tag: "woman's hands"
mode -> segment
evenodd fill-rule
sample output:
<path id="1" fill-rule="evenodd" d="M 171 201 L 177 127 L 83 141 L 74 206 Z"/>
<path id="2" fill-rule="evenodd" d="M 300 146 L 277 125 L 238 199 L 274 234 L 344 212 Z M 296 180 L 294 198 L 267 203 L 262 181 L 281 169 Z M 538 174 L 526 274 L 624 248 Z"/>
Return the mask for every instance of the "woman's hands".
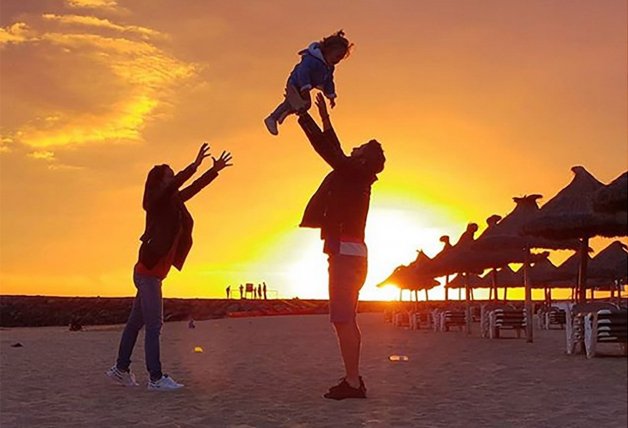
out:
<path id="1" fill-rule="evenodd" d="M 230 152 L 223 151 L 219 158 L 217 159 L 212 156 L 213 164 L 213 169 L 217 172 L 225 168 L 234 165 L 231 163 L 232 157 Z M 209 154 L 210 147 L 208 143 L 204 142 L 201 147 L 193 164 L 198 168 L 200 166 L 204 159 L 211 156 L 210 152 Z"/>
<path id="2" fill-rule="evenodd" d="M 195 160 L 193 163 L 197 169 L 200 166 L 202 162 L 205 158 L 210 156 L 209 149 L 210 151 L 210 147 L 208 143 L 204 142 L 199 150 L 199 151 Z"/>
<path id="3" fill-rule="evenodd" d="M 229 167 L 233 165 L 234 164 L 230 163 L 232 159 L 232 156 L 230 152 L 223 151 L 219 158 L 217 159 L 213 157 L 212 156 L 213 162 L 213 169 L 217 172 L 227 167 Z"/>

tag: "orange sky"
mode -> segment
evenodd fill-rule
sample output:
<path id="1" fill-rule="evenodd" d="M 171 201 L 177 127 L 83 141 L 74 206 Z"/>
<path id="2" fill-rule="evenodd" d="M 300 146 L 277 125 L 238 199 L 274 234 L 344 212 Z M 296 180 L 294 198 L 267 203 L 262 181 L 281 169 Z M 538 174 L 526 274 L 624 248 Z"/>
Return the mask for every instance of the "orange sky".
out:
<path id="1" fill-rule="evenodd" d="M 195 219 L 195 243 L 183 272 L 172 272 L 163 287 L 165 296 L 223 296 L 226 285 L 265 280 L 279 296 L 326 297 L 326 266 L 317 232 L 297 228 L 303 208 L 329 168 L 313 152 L 291 117 L 275 139 L 267 134 L 261 120 L 278 104 L 286 77 L 298 59 L 296 51 L 342 27 L 356 46 L 352 56 L 336 68 L 338 104 L 331 115 L 346 149 L 375 137 L 383 144 L 388 162 L 374 187 L 366 240 L 370 249 L 370 270 L 362 297 L 381 300 L 397 293 L 373 287 L 397 265 L 411 261 L 419 248 L 433 256 L 440 248 L 437 237 L 448 232 L 455 241 L 470 220 L 482 225 L 489 214 L 507 214 L 513 207 L 512 197 L 538 192 L 549 199 L 571 180 L 570 166 L 581 164 L 606 184 L 628 168 L 627 51 L 627 8 L 625 0 L 585 1 L 400 1 L 319 1 L 316 8 L 297 1 L 230 1 L 2 0 L 0 7 L 0 293 L 117 296 L 134 294 L 131 276 L 144 220 L 140 204 L 145 176 L 152 165 L 167 162 L 177 170 L 192 161 L 201 142 L 207 140 L 217 155 L 223 148 L 233 151 L 235 165 L 188 205 Z M 595 240 L 592 246 L 599 251 L 609 240 Z"/>

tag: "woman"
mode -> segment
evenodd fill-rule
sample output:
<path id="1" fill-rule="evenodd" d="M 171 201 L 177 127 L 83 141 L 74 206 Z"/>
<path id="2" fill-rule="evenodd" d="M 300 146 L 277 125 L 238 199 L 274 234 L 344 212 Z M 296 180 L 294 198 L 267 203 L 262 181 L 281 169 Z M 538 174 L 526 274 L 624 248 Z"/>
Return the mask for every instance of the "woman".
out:
<path id="1" fill-rule="evenodd" d="M 217 177 L 219 172 L 226 167 L 231 166 L 231 154 L 224 151 L 218 159 L 213 158 L 213 166 L 190 185 L 180 190 L 181 186 L 193 175 L 206 157 L 210 156 L 208 143 L 203 143 L 194 162 L 175 175 L 171 167 L 165 164 L 154 166 L 149 173 L 145 185 L 143 200 L 143 207 L 146 212 L 146 227 L 141 239 L 139 258 L 134 269 L 134 282 L 137 292 L 129 318 L 121 338 L 116 364 L 105 373 L 115 383 L 127 386 L 137 386 L 135 376 L 130 370 L 131 356 L 140 329 L 145 325 L 145 359 L 150 378 L 148 385 L 148 390 L 174 390 L 184 386 L 162 372 L 160 357 L 160 334 L 163 321 L 163 307 L 161 286 L 172 265 L 181 270 L 192 245 L 193 218 L 185 206 L 185 202 L 194 196 Z"/>

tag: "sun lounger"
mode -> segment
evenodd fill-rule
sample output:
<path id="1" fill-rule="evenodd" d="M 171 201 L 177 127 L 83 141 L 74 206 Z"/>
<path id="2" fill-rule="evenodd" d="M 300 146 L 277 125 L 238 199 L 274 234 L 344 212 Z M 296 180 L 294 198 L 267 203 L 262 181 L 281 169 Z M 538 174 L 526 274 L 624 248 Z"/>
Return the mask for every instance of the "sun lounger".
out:
<path id="1" fill-rule="evenodd" d="M 395 312 L 393 315 L 393 325 L 399 327 L 410 327 L 410 313 L 406 311 L 398 311 L 400 312 Z"/>
<path id="2" fill-rule="evenodd" d="M 420 311 L 418 312 L 412 312 L 410 315 L 410 329 L 417 330 L 423 328 L 431 328 L 431 313 L 426 311 Z"/>
<path id="3" fill-rule="evenodd" d="M 505 303 L 488 303 L 481 306 L 480 311 L 480 335 L 484 338 L 488 338 L 490 334 L 489 331 L 489 318 L 490 314 L 493 310 L 500 309 L 512 309 L 512 307 Z"/>
<path id="4" fill-rule="evenodd" d="M 614 310 L 618 308 L 614 304 L 606 302 L 594 302 L 590 303 L 586 303 L 576 304 L 566 310 L 566 322 L 565 326 L 566 338 L 566 353 L 570 355 L 575 353 L 584 351 L 584 318 L 588 313 L 595 312 L 604 309 Z"/>
<path id="5" fill-rule="evenodd" d="M 521 331 L 526 329 L 526 318 L 524 310 L 516 309 L 495 309 L 489 313 L 489 335 L 491 339 L 499 338 L 501 330 L 506 329 L 511 329 L 516 331 L 517 338 L 521 338 Z"/>
<path id="6" fill-rule="evenodd" d="M 587 358 L 593 358 L 596 354 L 598 343 L 612 343 L 619 344 L 624 356 L 627 352 L 628 336 L 627 332 L 628 328 L 628 311 L 620 309 L 604 309 L 589 313 L 584 316 L 584 341 Z"/>
<path id="7" fill-rule="evenodd" d="M 451 327 L 457 327 L 461 330 L 466 327 L 466 314 L 464 310 L 450 310 L 442 312 L 441 317 L 441 331 L 448 332 Z"/>

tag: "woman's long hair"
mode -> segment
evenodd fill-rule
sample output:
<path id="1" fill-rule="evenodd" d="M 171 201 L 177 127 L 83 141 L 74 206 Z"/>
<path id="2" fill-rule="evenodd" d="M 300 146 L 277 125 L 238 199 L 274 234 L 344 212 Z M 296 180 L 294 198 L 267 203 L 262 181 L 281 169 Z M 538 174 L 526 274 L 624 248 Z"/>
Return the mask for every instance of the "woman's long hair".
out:
<path id="1" fill-rule="evenodd" d="M 143 199 L 143 209 L 146 211 L 155 200 L 159 193 L 162 188 L 161 184 L 163 180 L 165 174 L 168 169 L 170 169 L 170 166 L 166 164 L 156 165 L 149 171 L 145 184 Z"/>

